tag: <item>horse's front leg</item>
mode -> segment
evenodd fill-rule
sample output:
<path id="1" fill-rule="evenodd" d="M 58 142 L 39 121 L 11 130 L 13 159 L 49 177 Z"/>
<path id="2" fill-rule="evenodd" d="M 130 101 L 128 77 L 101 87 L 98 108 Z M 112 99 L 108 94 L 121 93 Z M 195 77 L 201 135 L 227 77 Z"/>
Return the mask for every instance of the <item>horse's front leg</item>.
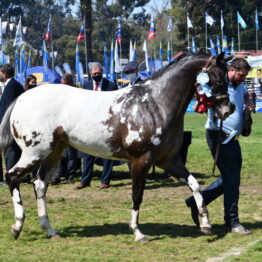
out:
<path id="1" fill-rule="evenodd" d="M 201 232 L 205 234 L 210 235 L 211 233 L 211 226 L 209 221 L 208 212 L 207 208 L 205 204 L 202 196 L 200 192 L 200 188 L 199 184 L 192 174 L 190 174 L 188 170 L 185 167 L 179 155 L 178 155 L 167 161 L 163 161 L 162 163 L 158 163 L 158 166 L 164 169 L 165 169 L 166 172 L 170 173 L 174 176 L 181 181 L 186 183 L 188 185 L 192 192 L 196 202 L 198 210 L 199 215 L 201 219 L 200 228 Z"/>
<path id="2" fill-rule="evenodd" d="M 46 230 L 48 237 L 53 238 L 57 238 L 60 236 L 59 235 L 56 230 L 52 228 L 49 221 L 48 216 L 46 204 L 46 193 L 48 185 L 49 184 L 45 181 L 47 180 L 42 180 L 39 178 L 35 181 L 34 182 L 34 189 L 35 191 L 37 204 L 38 214 L 40 226 L 43 230 Z"/>
<path id="3" fill-rule="evenodd" d="M 144 189 L 145 188 L 146 174 L 147 174 L 150 167 L 149 160 L 148 156 L 146 155 L 142 157 L 131 161 L 131 165 L 132 185 L 132 193 L 133 207 L 131 211 L 131 217 L 129 225 L 130 229 L 134 232 L 135 236 L 135 241 L 144 242 L 148 242 L 148 240 L 144 234 L 140 231 L 138 227 L 139 209 L 142 202 Z"/>

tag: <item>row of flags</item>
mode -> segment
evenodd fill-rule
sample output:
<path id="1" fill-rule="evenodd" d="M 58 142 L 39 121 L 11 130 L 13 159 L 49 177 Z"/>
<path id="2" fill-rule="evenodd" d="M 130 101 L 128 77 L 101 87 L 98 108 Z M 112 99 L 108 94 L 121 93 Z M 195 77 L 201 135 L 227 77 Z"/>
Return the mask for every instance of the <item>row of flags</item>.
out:
<path id="1" fill-rule="evenodd" d="M 238 11 L 237 12 L 237 23 L 244 29 L 248 28 L 246 23 Z M 205 13 L 205 23 L 210 25 L 211 27 L 215 22 L 216 24 L 216 20 L 206 12 Z M 221 11 L 220 22 L 220 27 L 222 31 L 224 27 L 225 26 L 223 14 L 223 11 Z M 257 31 L 259 28 L 259 23 L 257 9 L 255 11 L 255 25 Z M 189 17 L 188 12 L 187 15 L 187 28 L 193 28 L 193 25 L 191 20 Z"/>

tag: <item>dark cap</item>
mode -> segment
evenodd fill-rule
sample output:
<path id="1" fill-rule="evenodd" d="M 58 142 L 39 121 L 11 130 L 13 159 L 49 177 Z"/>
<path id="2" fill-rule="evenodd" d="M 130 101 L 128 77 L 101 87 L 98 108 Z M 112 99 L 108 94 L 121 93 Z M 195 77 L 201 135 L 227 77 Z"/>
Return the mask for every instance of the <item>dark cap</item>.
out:
<path id="1" fill-rule="evenodd" d="M 131 61 L 129 62 L 124 66 L 123 73 L 125 73 L 125 74 L 130 71 L 136 70 L 138 67 L 138 63 L 134 61 Z"/>

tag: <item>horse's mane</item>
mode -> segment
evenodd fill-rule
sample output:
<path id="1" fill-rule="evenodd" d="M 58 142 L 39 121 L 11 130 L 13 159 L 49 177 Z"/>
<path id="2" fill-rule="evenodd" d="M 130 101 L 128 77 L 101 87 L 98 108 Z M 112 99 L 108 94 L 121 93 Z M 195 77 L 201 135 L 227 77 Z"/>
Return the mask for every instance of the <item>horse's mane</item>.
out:
<path id="1" fill-rule="evenodd" d="M 152 80 L 157 78 L 161 76 L 167 71 L 171 68 L 179 65 L 179 66 L 185 63 L 190 60 L 200 56 L 208 56 L 208 55 L 201 53 L 183 53 L 168 64 L 166 65 L 156 72 L 150 77 L 146 80 L 150 79 Z"/>

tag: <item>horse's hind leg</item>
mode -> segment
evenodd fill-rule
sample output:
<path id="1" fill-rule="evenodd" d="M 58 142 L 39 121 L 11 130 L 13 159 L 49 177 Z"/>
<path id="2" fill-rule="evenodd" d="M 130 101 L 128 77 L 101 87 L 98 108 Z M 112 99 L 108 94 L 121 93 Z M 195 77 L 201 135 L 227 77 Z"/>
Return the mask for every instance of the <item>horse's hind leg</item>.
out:
<path id="1" fill-rule="evenodd" d="M 47 158 L 43 160 L 38 171 L 37 175 L 37 179 L 34 183 L 34 186 L 36 197 L 38 212 L 39 222 L 42 229 L 45 230 L 50 238 L 57 238 L 60 236 L 59 235 L 55 229 L 53 229 L 49 221 L 48 216 L 46 204 L 46 193 L 49 181 L 50 181 L 56 170 L 58 165 L 58 162 L 64 149 L 67 145 L 60 145 L 60 147 L 55 149 Z"/>
<path id="2" fill-rule="evenodd" d="M 163 163 L 158 163 L 158 166 L 164 169 L 165 169 L 166 172 L 170 173 L 181 181 L 186 183 L 188 185 L 192 192 L 196 202 L 199 214 L 201 218 L 200 229 L 204 234 L 211 234 L 211 226 L 209 221 L 208 212 L 207 208 L 205 204 L 202 196 L 200 192 L 200 188 L 199 184 L 193 175 L 189 173 L 189 172 L 185 167 L 182 161 L 181 160 L 180 156 L 177 156 Z"/>
<path id="3" fill-rule="evenodd" d="M 145 186 L 146 176 L 147 173 L 150 168 L 149 157 L 146 155 L 131 161 L 131 165 L 132 185 L 132 192 L 133 208 L 131 212 L 131 217 L 129 225 L 130 229 L 134 232 L 135 236 L 135 241 L 143 242 L 147 242 L 148 241 L 145 235 L 141 233 L 141 232 L 138 227 L 139 209 L 142 202 L 143 194 Z"/>
<path id="4" fill-rule="evenodd" d="M 22 154 L 19 161 L 18 161 L 16 165 L 9 170 L 6 175 L 6 180 L 9 187 L 12 198 L 14 208 L 15 216 L 15 223 L 11 228 L 12 233 L 16 239 L 18 238 L 22 230 L 24 222 L 25 217 L 19 185 L 20 185 L 20 182 L 24 175 L 31 171 L 39 164 L 40 160 L 25 153 L 22 153 Z"/>

